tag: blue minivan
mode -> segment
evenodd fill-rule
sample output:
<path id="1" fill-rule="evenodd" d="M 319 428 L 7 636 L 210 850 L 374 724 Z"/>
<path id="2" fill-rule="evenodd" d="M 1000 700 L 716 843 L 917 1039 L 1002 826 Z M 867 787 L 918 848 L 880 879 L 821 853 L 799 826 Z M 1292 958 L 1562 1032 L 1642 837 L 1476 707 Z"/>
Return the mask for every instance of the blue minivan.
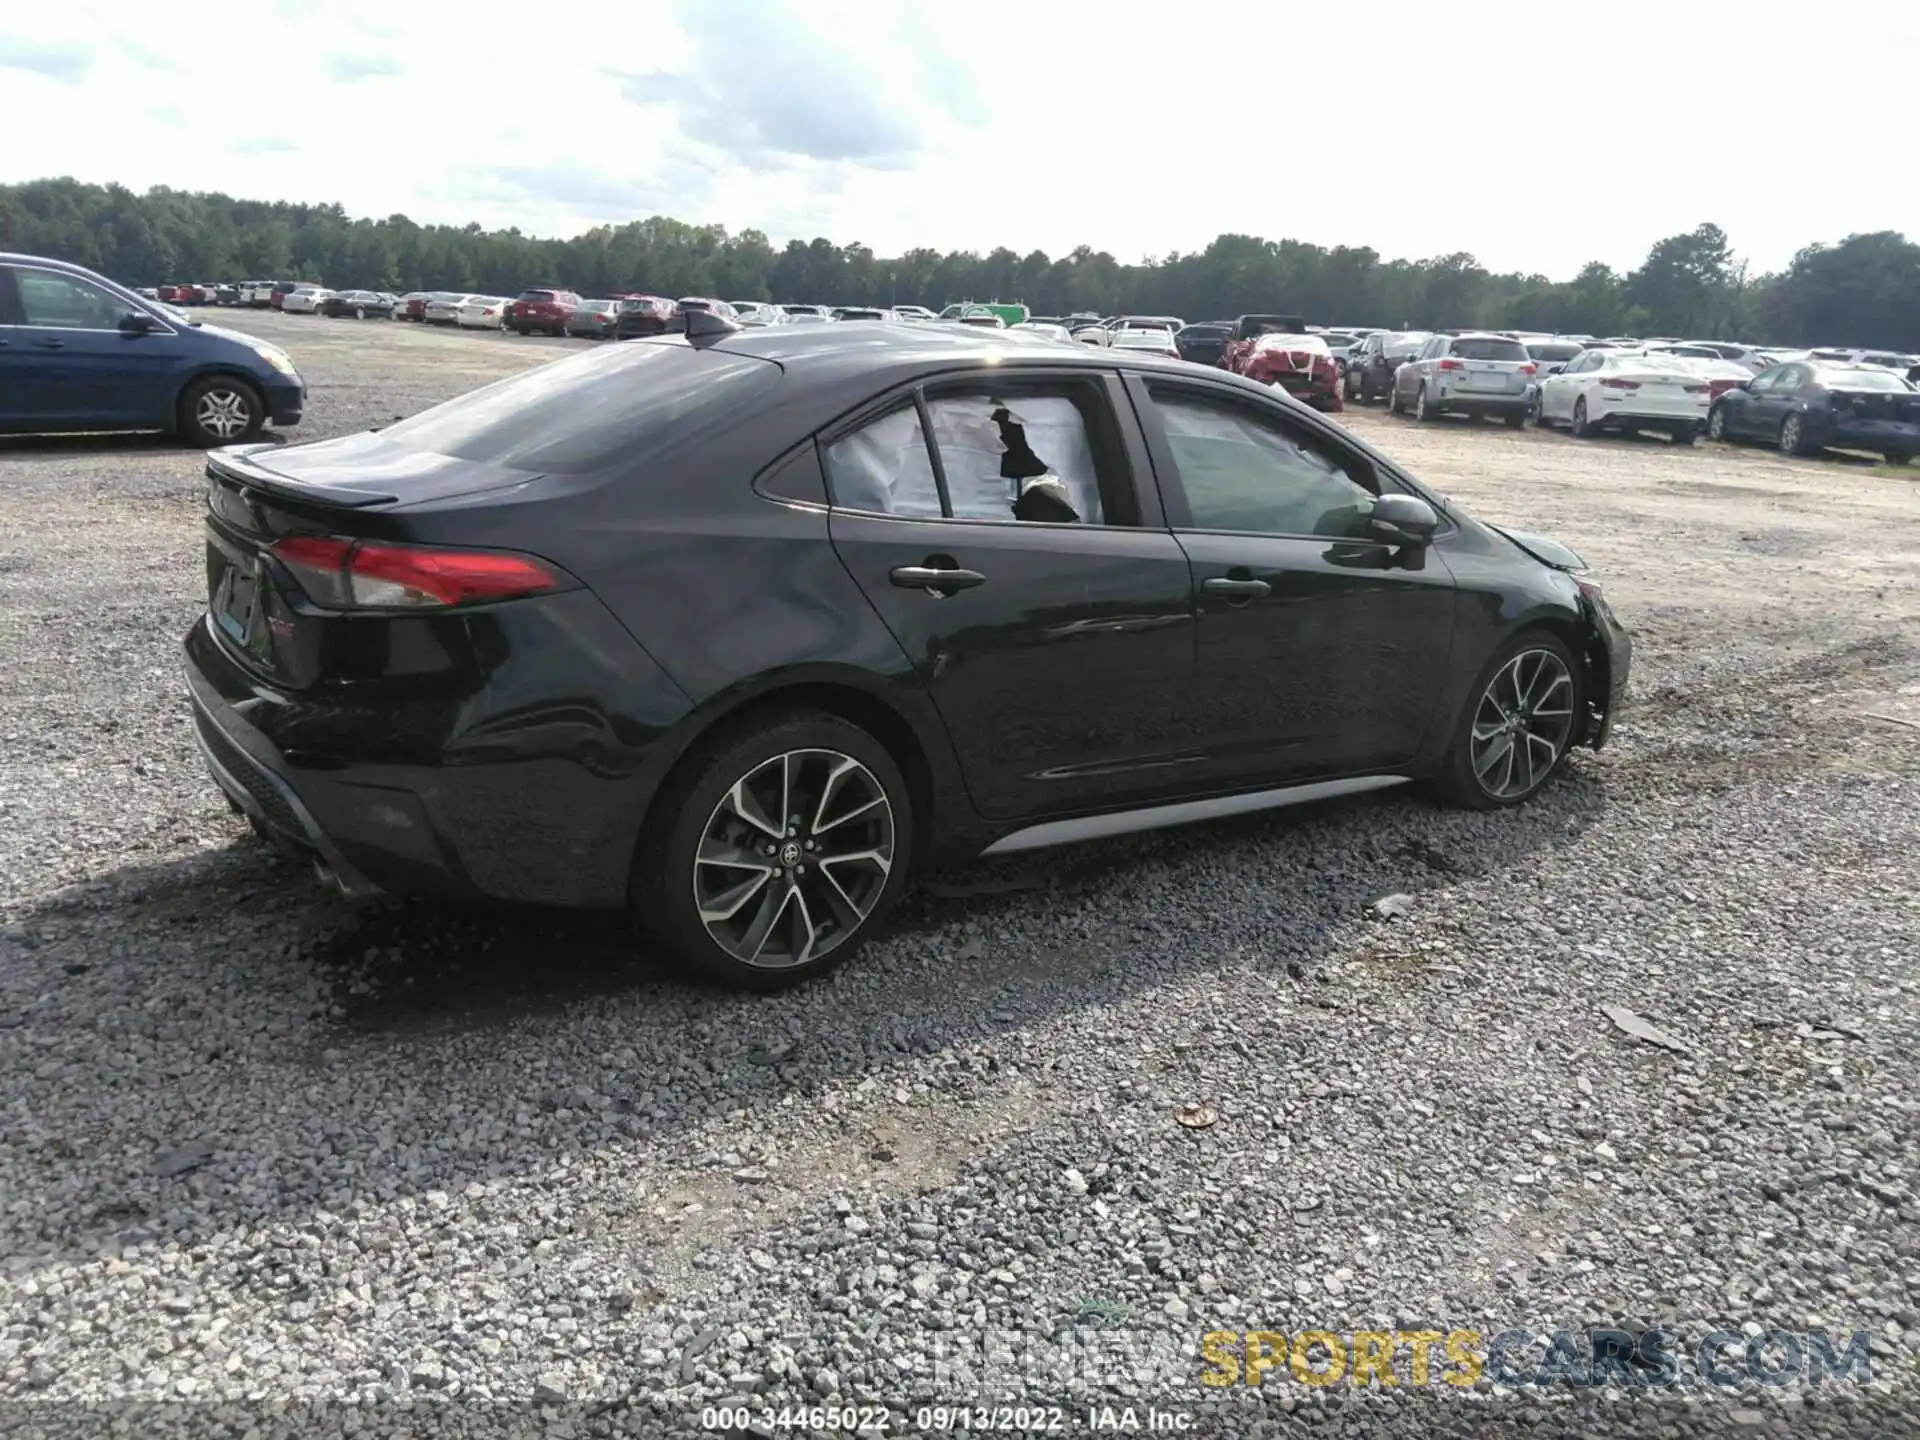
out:
<path id="1" fill-rule="evenodd" d="M 199 447 L 216 447 L 252 440 L 266 423 L 292 427 L 302 419 L 306 386 L 286 351 L 251 336 L 200 322 L 78 266 L 46 258 L 0 253 L 0 434 L 163 430 Z"/>

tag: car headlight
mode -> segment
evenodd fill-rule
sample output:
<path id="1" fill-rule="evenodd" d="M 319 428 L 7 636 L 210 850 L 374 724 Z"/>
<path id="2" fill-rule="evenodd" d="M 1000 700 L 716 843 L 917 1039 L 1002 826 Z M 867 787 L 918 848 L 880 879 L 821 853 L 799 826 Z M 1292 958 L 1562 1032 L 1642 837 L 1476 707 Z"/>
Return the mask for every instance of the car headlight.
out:
<path id="1" fill-rule="evenodd" d="M 255 345 L 255 351 L 270 367 L 280 373 L 298 379 L 298 373 L 293 361 L 287 353 L 275 347 L 264 345 Z"/>

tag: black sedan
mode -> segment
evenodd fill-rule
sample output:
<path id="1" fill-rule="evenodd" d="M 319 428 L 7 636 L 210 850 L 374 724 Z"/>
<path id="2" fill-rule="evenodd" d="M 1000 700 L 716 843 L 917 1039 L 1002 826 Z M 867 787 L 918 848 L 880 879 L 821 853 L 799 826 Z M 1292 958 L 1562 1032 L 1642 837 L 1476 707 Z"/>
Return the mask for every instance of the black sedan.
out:
<path id="1" fill-rule="evenodd" d="M 821 971 L 875 933 L 911 875 L 925 867 L 1424 781 L 1460 805 L 1493 810 L 1534 796 L 1577 747 L 1605 743 L 1627 678 L 1631 645 L 1577 555 L 1550 541 L 1480 523 L 1320 414 L 1224 371 L 957 325 L 740 326 L 696 311 L 681 334 L 595 349 L 510 378 L 380 430 L 301 445 L 220 449 L 208 456 L 208 609 L 184 640 L 194 729 L 217 783 L 257 827 L 344 889 L 633 909 L 681 959 L 735 984 L 772 985 Z"/>
<path id="2" fill-rule="evenodd" d="M 390 294 L 360 290 L 330 292 L 320 303 L 320 313 L 328 317 L 361 319 L 372 318 L 390 319 L 398 299 Z"/>
<path id="3" fill-rule="evenodd" d="M 1897 372 L 1876 367 L 1801 361 L 1775 365 L 1717 397 L 1707 419 L 1707 435 L 1713 440 L 1755 440 L 1775 445 L 1785 455 L 1809 455 L 1829 447 L 1878 452 L 1891 464 L 1904 464 L 1920 451 L 1920 392 Z"/>

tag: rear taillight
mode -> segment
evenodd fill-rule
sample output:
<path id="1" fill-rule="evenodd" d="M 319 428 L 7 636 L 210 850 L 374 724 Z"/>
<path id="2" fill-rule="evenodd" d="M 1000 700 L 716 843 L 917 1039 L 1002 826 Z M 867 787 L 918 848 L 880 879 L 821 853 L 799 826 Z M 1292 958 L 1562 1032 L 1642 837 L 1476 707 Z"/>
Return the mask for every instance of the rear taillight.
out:
<path id="1" fill-rule="evenodd" d="M 550 567 L 530 557 L 497 551 L 468 551 L 366 542 L 334 537 L 299 536 L 284 539 L 271 546 L 271 553 L 290 570 L 312 600 L 325 608 L 345 610 L 442 608 L 497 601 L 550 592 L 562 588 L 562 580 Z"/>
<path id="2" fill-rule="evenodd" d="M 1601 380 L 1601 384 L 1604 388 L 1624 390 L 1636 390 L 1641 386 L 1639 381 L 1608 377 Z"/>
<path id="3" fill-rule="evenodd" d="M 1537 366 L 1532 363 L 1523 363 L 1518 368 L 1518 373 L 1525 375 L 1534 375 L 1537 371 Z"/>
<path id="4" fill-rule="evenodd" d="M 1453 371 L 1465 369 L 1463 362 L 1449 358 L 1444 358 L 1437 361 L 1436 369 L 1444 371 Z"/>

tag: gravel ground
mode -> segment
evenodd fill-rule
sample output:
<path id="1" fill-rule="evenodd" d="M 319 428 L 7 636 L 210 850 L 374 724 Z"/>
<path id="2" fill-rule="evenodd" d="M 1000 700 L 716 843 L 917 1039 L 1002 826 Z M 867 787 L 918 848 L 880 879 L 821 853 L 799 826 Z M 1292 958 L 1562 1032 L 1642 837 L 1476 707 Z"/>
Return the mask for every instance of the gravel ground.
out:
<path id="1" fill-rule="evenodd" d="M 1614 742 L 1521 813 L 1468 816 L 1400 795 L 1099 845 L 951 876 L 912 895 L 896 934 L 826 981 L 782 997 L 722 996 L 663 974 L 617 919 L 338 902 L 249 838 L 201 771 L 187 733 L 176 646 L 201 607 L 197 456 L 150 441 L 0 444 L 0 1415 L 71 1433 L 153 1433 L 277 1399 L 321 1403 L 305 1434 L 396 1399 L 482 1435 L 551 1411 L 619 1434 L 697 1434 L 714 1403 L 893 1405 L 897 1429 L 924 1403 L 1048 1403 L 1145 1407 L 1192 1414 L 1194 1434 L 1260 1435 L 1308 1416 L 1323 1434 L 1920 1434 L 1920 1311 L 1915 854 L 1920 722 L 1920 485 L 1867 466 L 1356 414 L 1351 424 L 1485 516 L 1552 533 L 1588 554 L 1639 642 L 1634 696 Z M 1687 1340 L 1740 1327 L 1862 1336 L 1873 1382 L 1589 1391 L 1554 1383 L 1409 1384 L 1404 1349 L 1393 1390 L 1300 1384 L 1281 1365 L 1261 1388 L 1200 1386 L 1204 1331 L 1675 1328 Z M 244 325 L 290 346 L 314 384 L 308 439 L 383 421 L 579 344 L 265 315 Z M 1618 1030 L 1601 1007 L 1625 1006 L 1674 1037 L 1675 1051 Z M 1401 916 L 1366 908 L 1387 891 L 1409 897 Z"/>

